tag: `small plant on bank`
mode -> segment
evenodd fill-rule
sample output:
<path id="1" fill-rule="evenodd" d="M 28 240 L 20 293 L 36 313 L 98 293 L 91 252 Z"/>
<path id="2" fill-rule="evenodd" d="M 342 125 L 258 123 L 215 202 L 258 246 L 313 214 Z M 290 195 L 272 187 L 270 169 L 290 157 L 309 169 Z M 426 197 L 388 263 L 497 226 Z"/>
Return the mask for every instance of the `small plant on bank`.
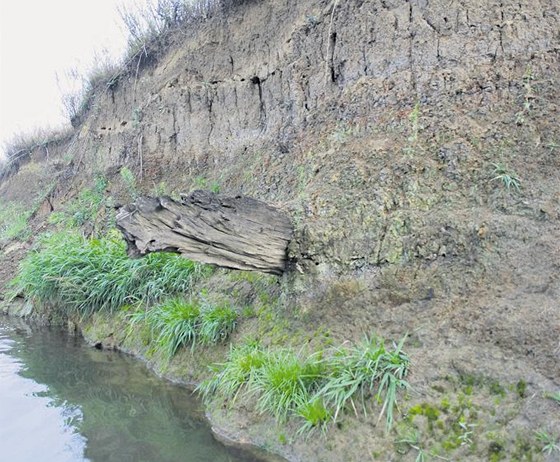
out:
<path id="1" fill-rule="evenodd" d="M 275 351 L 270 351 L 264 363 L 249 386 L 250 393 L 258 396 L 257 403 L 257 410 L 271 414 L 279 421 L 285 421 L 290 414 L 297 413 L 300 408 L 315 400 L 313 396 L 317 392 L 326 371 L 320 355 L 316 354 L 303 358 L 289 349 Z"/>
<path id="2" fill-rule="evenodd" d="M 298 434 L 309 434 L 316 429 L 320 429 L 321 433 L 326 434 L 328 427 L 327 428 L 328 423 L 332 418 L 332 413 L 325 405 L 321 398 L 312 398 L 312 399 L 300 404 L 297 409 L 297 415 L 304 420 L 302 426 L 298 429 Z"/>
<path id="3" fill-rule="evenodd" d="M 449 461 L 450 459 L 436 454 L 434 451 L 426 450 L 421 440 L 420 433 L 416 430 L 410 430 L 398 438 L 395 442 L 397 448 L 397 452 L 404 454 L 410 449 L 417 451 L 416 455 L 415 462 L 425 462 L 429 460 L 434 459 Z"/>
<path id="4" fill-rule="evenodd" d="M 93 187 L 83 189 L 74 200 L 68 203 L 64 210 L 53 212 L 49 217 L 49 221 L 53 224 L 60 224 L 64 226 L 73 228 L 80 227 L 88 223 L 94 226 L 97 221 L 98 217 L 103 210 L 106 204 L 105 190 L 108 184 L 106 178 L 102 176 L 96 176 Z"/>
<path id="5" fill-rule="evenodd" d="M 198 333 L 198 324 L 200 317 L 200 309 L 198 305 L 191 301 L 186 301 L 179 298 L 172 298 L 148 310 L 140 310 L 132 314 L 130 318 L 131 324 L 133 326 L 143 322 L 149 326 L 152 337 L 160 350 L 162 350 L 168 358 L 173 357 L 179 348 L 189 345 L 194 348 L 197 343 Z"/>
<path id="6" fill-rule="evenodd" d="M 536 438 L 539 443 L 541 443 L 542 447 L 541 451 L 549 455 L 556 452 L 560 453 L 560 441 L 545 431 L 541 430 L 536 432 L 535 433 Z"/>
<path id="7" fill-rule="evenodd" d="M 120 171 L 120 176 L 126 188 L 128 194 L 133 200 L 137 198 L 138 194 L 136 177 L 132 171 L 127 167 L 123 167 Z"/>
<path id="8" fill-rule="evenodd" d="M 560 404 L 560 391 L 556 391 L 558 392 L 546 392 L 544 396 L 547 398 L 552 400 L 559 404 Z"/>
<path id="9" fill-rule="evenodd" d="M 404 454 L 410 449 L 417 451 L 415 462 L 424 462 L 427 460 L 428 456 L 425 450 L 422 446 L 420 435 L 416 430 L 412 430 L 407 433 L 395 441 L 397 447 L 397 451 Z"/>
<path id="10" fill-rule="evenodd" d="M 420 124 L 421 110 L 420 102 L 417 101 L 409 115 L 408 118 L 410 125 L 408 129 L 409 135 L 407 138 L 407 143 L 403 150 L 405 154 L 409 156 L 413 156 L 419 147 L 419 142 L 418 144 L 420 130 L 422 128 Z"/>
<path id="11" fill-rule="evenodd" d="M 26 239 L 30 236 L 31 231 L 28 225 L 28 221 L 31 214 L 31 211 L 25 209 L 21 206 L 13 203 L 1 204 L 0 202 L 0 244 L 1 244 L 14 239 Z"/>
<path id="12" fill-rule="evenodd" d="M 194 178 L 191 188 L 194 189 L 198 189 L 209 190 L 217 194 L 220 192 L 220 187 L 219 183 L 215 181 L 211 181 L 206 178 L 202 176 L 199 176 Z"/>
<path id="13" fill-rule="evenodd" d="M 420 122 L 421 110 L 420 103 L 421 102 L 417 101 L 413 109 L 409 115 L 410 127 L 410 131 L 411 133 L 408 140 L 411 144 L 415 144 L 417 142 L 420 129 L 420 125 L 419 120 Z"/>
<path id="14" fill-rule="evenodd" d="M 408 384 L 404 379 L 409 369 L 409 358 L 402 350 L 406 336 L 393 351 L 386 349 L 383 340 L 375 337 L 367 338 L 362 343 L 349 349 L 338 349 L 332 359 L 330 367 L 332 371 L 327 381 L 319 393 L 327 403 L 333 405 L 335 411 L 334 418 L 350 404 L 356 414 L 358 413 L 354 398 L 359 397 L 364 414 L 366 414 L 365 404 L 368 395 L 374 395 L 376 400 L 383 403 L 380 418 L 386 413 L 387 429 L 391 428 L 393 421 L 393 410 L 396 403 L 397 389 L 408 389 Z"/>
<path id="15" fill-rule="evenodd" d="M 16 202 L 4 202 L 0 201 L 0 246 L 12 240 L 18 240 L 22 241 L 26 240 L 31 236 L 32 232 L 29 221 L 52 192 L 56 183 L 52 183 L 45 187 L 42 193 L 37 196 L 31 204 L 26 206 Z"/>
<path id="16" fill-rule="evenodd" d="M 214 374 L 211 378 L 201 383 L 197 388 L 205 400 L 215 397 L 224 402 L 234 403 L 241 390 L 246 388 L 253 382 L 255 374 L 263 365 L 268 355 L 258 342 L 250 342 L 237 347 L 231 347 L 226 362 L 221 364 L 214 365 L 212 368 Z"/>
<path id="17" fill-rule="evenodd" d="M 204 308 L 201 313 L 200 326 L 199 325 L 201 342 L 203 343 L 210 344 L 217 343 L 224 340 L 232 333 L 236 326 L 238 315 L 235 309 L 227 305 L 218 305 Z"/>
<path id="18" fill-rule="evenodd" d="M 494 163 L 493 166 L 494 166 L 493 175 L 495 175 L 492 179 L 492 181 L 498 181 L 502 183 L 504 187 L 508 190 L 514 189 L 519 191 L 521 186 L 521 182 L 518 176 L 514 171 L 509 169 L 502 164 L 498 164 Z"/>
<path id="19" fill-rule="evenodd" d="M 201 308 L 198 302 L 193 299 L 189 300 L 178 298 L 171 298 L 149 309 L 140 309 L 128 316 L 132 328 L 141 324 L 146 324 L 149 328 L 151 337 L 157 349 L 162 351 L 170 360 L 180 348 L 190 346 L 192 352 L 197 345 L 204 344 L 214 344 L 224 340 L 233 332 L 237 321 L 237 312 L 229 306 L 205 307 Z"/>
<path id="20" fill-rule="evenodd" d="M 516 113 L 516 117 L 515 121 L 517 125 L 522 125 L 526 122 L 526 117 L 530 116 L 531 112 L 533 108 L 533 103 L 536 98 L 535 89 L 532 83 L 535 79 L 535 76 L 532 71 L 531 67 L 527 67 L 526 71 L 523 77 L 523 102 L 522 109 Z"/>
<path id="21" fill-rule="evenodd" d="M 151 193 L 154 196 L 168 196 L 171 194 L 169 190 L 168 185 L 163 181 L 162 181 L 157 184 L 154 183 Z"/>

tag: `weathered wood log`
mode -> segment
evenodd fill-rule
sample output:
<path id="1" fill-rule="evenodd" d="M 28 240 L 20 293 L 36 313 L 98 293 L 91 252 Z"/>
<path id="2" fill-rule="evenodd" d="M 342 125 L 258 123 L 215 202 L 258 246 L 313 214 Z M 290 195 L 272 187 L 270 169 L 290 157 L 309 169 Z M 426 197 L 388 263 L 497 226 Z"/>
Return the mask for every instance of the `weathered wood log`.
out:
<path id="1" fill-rule="evenodd" d="M 119 209 L 116 221 L 128 244 L 129 255 L 136 256 L 158 251 L 170 251 L 179 253 L 192 260 L 228 268 L 282 274 L 285 269 L 287 256 L 287 247 L 293 233 L 291 221 L 283 212 L 261 201 L 246 196 L 227 197 L 207 191 L 197 190 L 188 195 L 182 195 L 180 201 L 167 197 L 140 197 L 133 203 Z"/>

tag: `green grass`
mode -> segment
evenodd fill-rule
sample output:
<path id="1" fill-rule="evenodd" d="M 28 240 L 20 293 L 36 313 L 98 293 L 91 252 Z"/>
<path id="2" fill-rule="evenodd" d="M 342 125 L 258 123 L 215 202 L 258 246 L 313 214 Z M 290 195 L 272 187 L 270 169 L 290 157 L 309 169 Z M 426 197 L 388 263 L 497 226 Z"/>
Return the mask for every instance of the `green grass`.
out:
<path id="1" fill-rule="evenodd" d="M 141 308 L 128 316 L 131 330 L 144 323 L 150 329 L 151 341 L 155 344 L 156 348 L 164 353 L 168 359 L 172 358 L 181 347 L 191 346 L 191 352 L 197 345 L 206 344 L 214 344 L 224 340 L 233 332 L 237 322 L 237 313 L 234 308 L 225 305 L 201 307 L 195 299 L 187 300 L 179 298 L 171 298 L 149 309 Z"/>
<path id="2" fill-rule="evenodd" d="M 493 175 L 495 175 L 492 179 L 492 181 L 497 181 L 501 182 L 508 191 L 512 189 L 519 191 L 521 187 L 521 181 L 516 173 L 512 170 L 502 164 L 498 164 L 494 163 L 493 166 L 494 166 Z"/>
<path id="3" fill-rule="evenodd" d="M 402 350 L 406 336 L 392 351 L 386 348 L 383 340 L 376 337 L 372 337 L 353 347 L 337 349 L 331 360 L 329 379 L 319 393 L 327 403 L 333 406 L 335 410 L 334 419 L 344 409 L 350 405 L 357 415 L 358 412 L 354 398 L 359 397 L 364 414 L 366 414 L 366 403 L 368 396 L 373 395 L 375 400 L 383 404 L 380 414 L 380 418 L 386 413 L 387 429 L 391 428 L 393 421 L 393 411 L 396 404 L 397 390 L 408 388 L 408 384 L 404 379 L 409 369 L 409 358 Z"/>
<path id="4" fill-rule="evenodd" d="M 69 202 L 63 210 L 54 212 L 49 217 L 49 222 L 53 224 L 61 224 L 65 227 L 79 227 L 91 222 L 93 226 L 106 205 L 105 191 L 108 184 L 106 179 L 99 175 L 95 180 L 93 187 L 83 189 L 76 198 Z"/>
<path id="5" fill-rule="evenodd" d="M 8 203 L 4 204 L 0 203 L 0 243 L 4 243 L 11 240 L 18 239 L 24 240 L 30 236 L 31 231 L 28 225 L 28 220 L 32 213 L 32 210 L 26 210 L 23 206 L 13 203 Z"/>
<path id="6" fill-rule="evenodd" d="M 128 194 L 133 201 L 137 198 L 138 194 L 137 184 L 136 177 L 132 171 L 127 167 L 123 167 L 120 171 L 120 177 L 123 182 Z"/>
<path id="7" fill-rule="evenodd" d="M 233 404 L 242 390 L 246 391 L 249 385 L 253 383 L 256 374 L 264 364 L 268 356 L 267 352 L 256 342 L 249 342 L 237 347 L 231 347 L 226 362 L 212 366 L 213 375 L 207 380 L 201 383 L 197 388 L 205 400 L 216 398 L 225 403 L 226 402 Z"/>
<path id="8" fill-rule="evenodd" d="M 556 438 L 549 434 L 545 431 L 543 430 L 535 432 L 536 439 L 541 445 L 541 451 L 549 455 L 556 452 L 560 453 L 560 441 Z"/>
<path id="9" fill-rule="evenodd" d="M 116 231 L 98 239 L 86 239 L 77 232 L 68 231 L 44 236 L 39 239 L 39 247 L 30 253 L 21 263 L 19 272 L 12 284 L 17 292 L 22 292 L 28 297 L 33 298 L 45 303 L 57 304 L 71 312 L 87 315 L 100 310 L 113 311 L 123 306 L 143 302 L 149 304 L 169 295 L 182 293 L 188 290 L 194 277 L 200 274 L 202 270 L 200 266 L 175 254 L 165 253 L 152 253 L 140 259 L 131 259 L 127 256 L 124 242 Z"/>
<path id="10" fill-rule="evenodd" d="M 559 404 L 560 404 L 560 391 L 555 391 L 557 392 L 547 392 L 544 394 L 545 398 L 551 399 L 552 400 Z"/>
<path id="11" fill-rule="evenodd" d="M 31 202 L 26 205 L 16 202 L 9 202 L 5 203 L 0 200 L 0 245 L 5 244 L 9 241 L 14 240 L 26 241 L 32 234 L 32 230 L 29 221 L 39 209 L 44 202 L 50 195 L 57 184 L 53 182 L 44 187 L 40 193 L 35 196 Z"/>
<path id="12" fill-rule="evenodd" d="M 432 454 L 429 454 L 422 446 L 420 438 L 420 434 L 415 430 L 409 430 L 407 433 L 399 437 L 395 442 L 397 446 L 397 451 L 405 455 L 408 449 L 412 449 L 416 451 L 416 455 L 415 462 L 424 462 L 430 459 Z"/>
<path id="13" fill-rule="evenodd" d="M 326 371 L 320 355 L 316 354 L 303 358 L 301 354 L 297 354 L 287 348 L 276 351 L 269 351 L 265 361 L 249 386 L 249 392 L 257 396 L 257 408 L 260 412 L 272 414 L 278 421 L 285 421 L 289 415 L 297 413 L 299 408 L 314 400 L 312 397 L 318 389 Z"/>
<path id="14" fill-rule="evenodd" d="M 297 409 L 297 414 L 303 421 L 303 423 L 299 429 L 297 434 L 308 434 L 316 429 L 320 429 L 323 434 L 326 434 L 328 428 L 327 425 L 332 418 L 332 412 L 325 406 L 324 401 L 320 398 L 313 398 L 306 401 L 299 405 Z"/>
<path id="15" fill-rule="evenodd" d="M 172 298 L 150 309 L 141 309 L 133 313 L 129 318 L 131 329 L 139 324 L 144 323 L 149 327 L 151 334 L 158 348 L 163 351 L 168 358 L 173 357 L 179 348 L 190 344 L 193 349 L 197 342 L 198 334 L 197 326 L 200 318 L 200 310 L 199 306 L 191 301 L 186 301 L 179 298 Z"/>
<path id="16" fill-rule="evenodd" d="M 256 410 L 273 415 L 280 423 L 293 416 L 303 421 L 299 433 L 306 433 L 317 428 L 325 431 L 329 421 L 336 422 L 343 411 L 350 407 L 357 413 L 360 406 L 365 413 L 369 399 L 381 405 L 379 419 L 385 414 L 387 429 L 392 427 L 398 391 L 407 388 L 408 384 L 405 380 L 409 367 L 409 358 L 402 350 L 405 339 L 392 348 L 386 348 L 384 341 L 373 336 L 352 347 L 342 347 L 306 355 L 301 351 L 297 353 L 290 349 L 265 349 L 254 343 L 232 348 L 226 361 L 211 368 L 212 376 L 198 387 L 205 400 L 215 399 L 233 404 L 241 394 L 256 400 Z"/>
<path id="17" fill-rule="evenodd" d="M 211 306 L 207 306 L 202 310 L 201 315 L 200 326 L 199 326 L 201 342 L 207 344 L 217 343 L 228 337 L 236 327 L 238 314 L 232 307 L 222 304 L 223 305 Z"/>

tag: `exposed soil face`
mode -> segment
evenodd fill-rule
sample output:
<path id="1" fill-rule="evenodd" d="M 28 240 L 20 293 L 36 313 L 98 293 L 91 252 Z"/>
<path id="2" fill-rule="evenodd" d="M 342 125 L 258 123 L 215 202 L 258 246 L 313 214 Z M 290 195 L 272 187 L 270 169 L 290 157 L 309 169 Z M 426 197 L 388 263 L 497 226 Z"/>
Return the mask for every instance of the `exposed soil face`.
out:
<path id="1" fill-rule="evenodd" d="M 458 415 L 443 412 L 445 398 L 468 412 L 479 444 L 452 448 L 451 460 L 528 460 L 542 456 L 530 440 L 535 429 L 560 434 L 557 404 L 542 395 L 560 388 L 560 153 L 559 98 L 560 6 L 557 1 L 464 0 L 460 1 L 353 0 L 344 2 L 272 0 L 244 3 L 174 37 L 174 44 L 159 59 L 100 95 L 68 151 L 72 160 L 62 161 L 66 151 L 29 163 L 58 181 L 51 198 L 55 210 L 100 172 L 110 178 L 109 192 L 117 199 L 126 199 L 118 172 L 124 165 L 133 170 L 143 192 L 158 188 L 178 192 L 218 184 L 225 194 L 243 193 L 275 204 L 292 215 L 297 235 L 290 248 L 291 268 L 283 281 L 281 298 L 290 330 L 324 328 L 334 341 L 357 340 L 370 331 L 395 340 L 409 332 L 408 350 L 413 362 L 410 401 L 401 402 L 403 412 L 427 401 L 450 421 Z M 417 453 L 409 447 L 399 453 L 374 416 L 365 419 L 347 418 L 341 428 L 332 428 L 327 440 L 281 442 L 280 429 L 248 407 L 230 414 L 214 409 L 212 416 L 229 435 L 258 442 L 295 460 L 414 460 Z M 24 175 L 27 167 L 0 185 L 2 198 L 23 201 L 45 185 Z M 410 423 L 422 432 L 427 450 L 443 443 L 443 432 L 429 428 L 425 414 Z M 517 394 L 517 384 L 526 384 L 526 391 Z M 496 393 L 496 382 L 507 393 Z"/>

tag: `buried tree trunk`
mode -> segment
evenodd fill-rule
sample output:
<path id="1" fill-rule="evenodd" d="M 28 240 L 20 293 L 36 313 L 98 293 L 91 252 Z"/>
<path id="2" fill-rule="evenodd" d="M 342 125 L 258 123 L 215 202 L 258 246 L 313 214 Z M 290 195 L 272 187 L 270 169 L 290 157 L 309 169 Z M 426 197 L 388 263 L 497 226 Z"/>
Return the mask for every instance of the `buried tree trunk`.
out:
<path id="1" fill-rule="evenodd" d="M 290 219 L 282 212 L 261 201 L 244 196 L 226 197 L 207 191 L 198 190 L 187 196 L 182 196 L 180 201 L 167 197 L 140 197 L 135 202 L 120 209 L 117 215 L 117 226 L 126 238 L 130 255 L 143 255 L 150 252 L 161 251 L 170 251 L 179 253 L 190 259 L 223 267 L 244 270 L 260 271 L 275 274 L 282 274 L 285 268 L 288 243 L 292 237 L 292 227 Z"/>

